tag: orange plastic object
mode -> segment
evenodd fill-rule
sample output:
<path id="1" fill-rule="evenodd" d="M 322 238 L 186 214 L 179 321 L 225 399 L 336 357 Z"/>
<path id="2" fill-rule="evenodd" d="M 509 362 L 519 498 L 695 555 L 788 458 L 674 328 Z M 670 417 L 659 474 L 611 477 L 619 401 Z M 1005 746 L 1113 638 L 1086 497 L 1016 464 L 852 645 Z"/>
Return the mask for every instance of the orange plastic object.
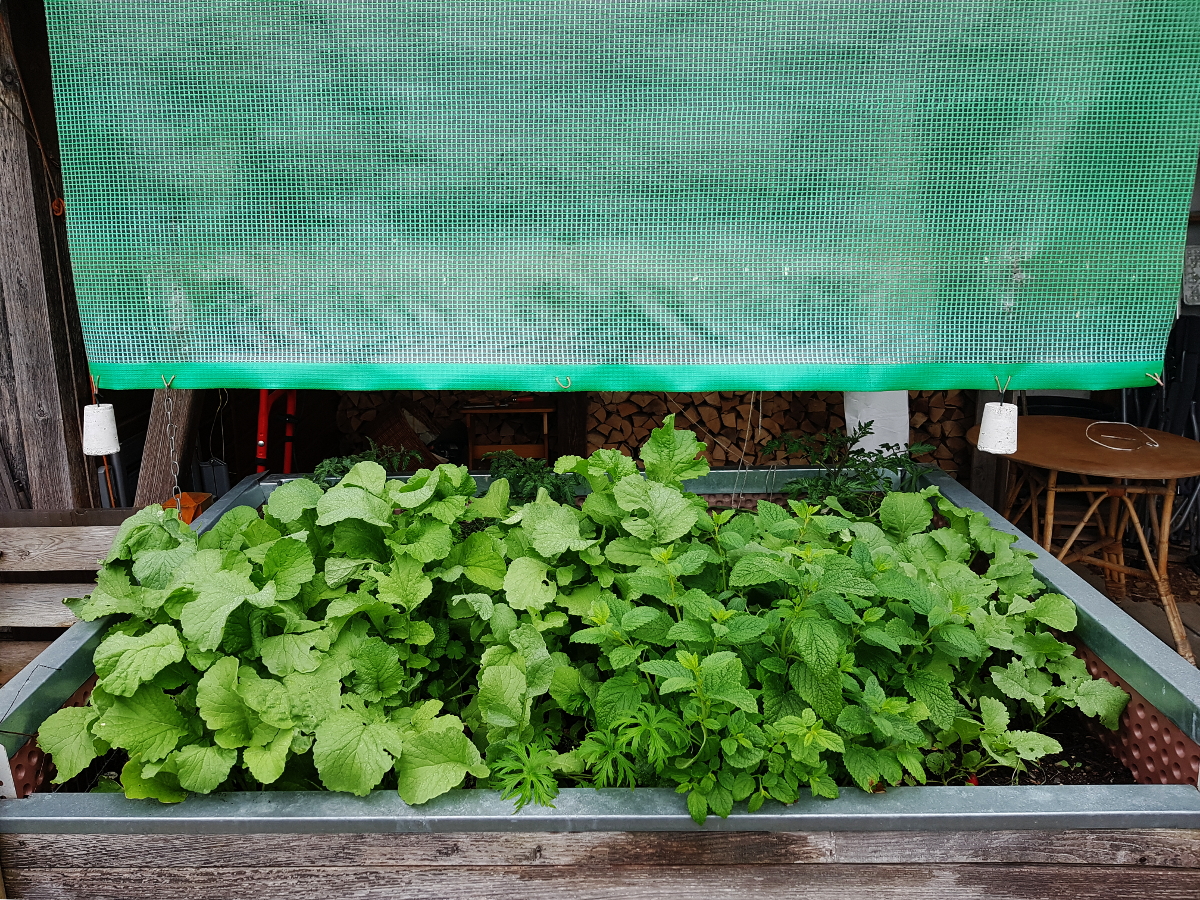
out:
<path id="1" fill-rule="evenodd" d="M 213 494 L 201 492 L 181 492 L 179 499 L 180 519 L 184 522 L 189 524 L 213 503 Z M 163 508 L 175 508 L 177 504 L 175 498 L 170 498 L 162 503 Z"/>
<path id="2" fill-rule="evenodd" d="M 10 758 L 10 768 L 14 786 L 17 797 L 23 799 L 40 789 L 52 773 L 52 758 L 37 746 L 36 737 L 32 737 Z M 84 706 L 88 702 L 97 679 L 94 674 L 63 704 L 63 708 Z"/>
<path id="3" fill-rule="evenodd" d="M 1197 786 L 1200 775 L 1200 746 L 1154 706 L 1111 670 L 1093 653 L 1085 647 L 1079 646 L 1078 653 L 1085 661 L 1090 674 L 1120 687 L 1132 697 L 1119 720 L 1118 730 L 1112 733 L 1094 721 L 1088 725 L 1096 735 L 1131 772 L 1140 784 L 1186 784 Z"/>

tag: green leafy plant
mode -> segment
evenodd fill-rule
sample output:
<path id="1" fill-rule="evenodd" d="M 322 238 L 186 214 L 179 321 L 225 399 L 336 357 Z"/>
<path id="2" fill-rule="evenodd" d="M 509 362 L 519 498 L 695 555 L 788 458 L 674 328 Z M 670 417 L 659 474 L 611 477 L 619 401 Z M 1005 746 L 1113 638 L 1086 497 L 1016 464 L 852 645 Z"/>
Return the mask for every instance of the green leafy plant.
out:
<path id="1" fill-rule="evenodd" d="M 508 479 L 510 485 L 512 500 L 516 503 L 526 503 L 535 499 L 539 490 L 546 490 L 550 498 L 560 503 L 571 503 L 580 482 L 579 478 L 571 474 L 558 473 L 549 467 L 546 460 L 521 457 L 511 450 L 503 450 L 485 454 L 483 458 L 488 461 L 490 473 L 495 477 Z"/>
<path id="2" fill-rule="evenodd" d="M 557 473 L 581 477 L 591 489 L 581 506 L 556 501 L 544 487 L 530 503 L 512 504 L 508 480 L 496 479 L 481 498 L 465 469 L 447 464 L 390 482 L 379 464 L 361 461 L 328 492 L 303 479 L 276 488 L 262 511 L 236 508 L 198 538 L 169 511 L 150 506 L 124 523 L 92 594 L 69 605 L 84 620 L 116 615 L 95 653 L 98 682 L 90 706 L 61 710 L 43 723 L 38 740 L 54 757 L 62 783 L 114 747 L 128 755 L 120 780 L 127 796 L 173 801 L 212 790 L 321 788 L 363 794 L 382 786 L 417 804 L 465 782 L 498 789 L 520 804 L 551 804 L 562 783 L 606 787 L 669 786 L 683 794 L 694 819 L 728 815 L 736 804 L 836 796 L 841 786 L 879 792 L 891 785 L 960 780 L 993 765 L 1013 770 L 1061 748 L 1038 730 L 1059 710 L 1072 706 L 1113 728 L 1128 698 L 1109 683 L 1093 679 L 1057 634 L 1075 628 L 1075 604 L 1036 581 L 1029 556 L 979 513 L 955 507 L 933 489 L 887 493 L 869 516 L 803 502 L 759 503 L 757 512 L 714 511 L 682 485 L 707 473 L 702 444 L 668 417 L 639 453 L 644 470 L 614 449 L 558 460 Z"/>
<path id="3" fill-rule="evenodd" d="M 402 472 L 410 466 L 421 462 L 422 456 L 411 449 L 377 445 L 368 437 L 368 449 L 357 454 L 325 459 L 316 466 L 310 478 L 313 482 L 322 486 L 342 478 L 356 465 L 361 462 L 372 462 L 380 464 L 390 475 Z"/>
<path id="4" fill-rule="evenodd" d="M 884 494 L 893 490 L 911 491 L 928 466 L 916 461 L 916 457 L 932 452 L 933 446 L 919 443 L 907 449 L 900 445 L 886 444 L 875 450 L 860 449 L 859 444 L 872 433 L 873 421 L 862 423 L 850 432 L 835 432 L 821 435 L 785 434 L 763 445 L 763 453 L 783 453 L 789 456 L 802 456 L 808 465 L 819 470 L 818 475 L 791 480 L 784 485 L 784 493 L 794 499 L 802 497 L 821 502 L 831 496 L 840 505 L 860 515 L 870 514 L 876 509 Z"/>

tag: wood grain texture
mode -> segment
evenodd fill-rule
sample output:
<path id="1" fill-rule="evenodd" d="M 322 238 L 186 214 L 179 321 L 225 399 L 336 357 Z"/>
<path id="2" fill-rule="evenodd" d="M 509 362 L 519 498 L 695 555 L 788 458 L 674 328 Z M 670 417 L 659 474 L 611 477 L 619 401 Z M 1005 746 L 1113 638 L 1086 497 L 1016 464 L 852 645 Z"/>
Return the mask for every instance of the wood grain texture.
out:
<path id="1" fill-rule="evenodd" d="M 167 389 L 158 388 L 154 394 L 134 503 L 135 508 L 170 499 L 173 486 L 172 464 L 167 428 Z M 172 402 L 171 421 L 177 430 L 175 437 L 176 458 L 182 472 L 193 443 L 202 404 L 200 393 L 196 391 L 171 389 L 169 393 Z"/>
<path id="2" fill-rule="evenodd" d="M 1194 872 L 1146 867 L 1058 867 L 1018 865 L 953 865 L 917 866 L 832 864 L 816 866 L 633 866 L 414 868 L 229 867 L 198 869 L 176 866 L 140 869 L 5 869 L 10 895 L 23 898 L 88 898 L 92 900 L 133 900 L 168 897 L 303 900 L 307 898 L 373 898 L 439 900 L 498 897 L 525 900 L 668 898 L 675 900 L 719 900 L 723 898 L 853 900 L 882 897 L 910 900 L 1025 900 L 1054 897 L 1088 900 L 1133 896 L 1143 900 L 1196 900 L 1197 886 Z"/>
<path id="3" fill-rule="evenodd" d="M 21 671 L 50 645 L 50 641 L 6 641 L 0 641 L 0 685 L 5 684 L 18 675 Z"/>
<path id="4" fill-rule="evenodd" d="M 86 596 L 95 586 L 91 584 L 25 584 L 1 583 L 0 588 L 0 627 L 69 627 L 79 621 L 63 604 L 63 599 Z"/>
<path id="5" fill-rule="evenodd" d="M 120 526 L 113 525 L 100 526 L 0 528 L 0 572 L 16 572 L 86 570 L 98 570 L 101 561 L 108 553 Z"/>
<path id="6" fill-rule="evenodd" d="M 32 161 L 24 112 L 25 99 L 17 77 L 0 78 L 0 97 L 8 111 L 0 117 L 0 261 L 0 294 L 8 352 L 5 367 L 11 367 L 11 383 L 0 399 L 6 402 L 0 417 L 17 421 L 8 431 L 19 431 L 31 504 L 36 508 L 65 508 L 94 506 L 89 471 L 81 447 L 79 386 L 87 373 L 77 311 L 57 270 L 66 264 L 55 249 L 54 225 L 48 221 L 49 198 L 40 161 Z M 0 30 L 0 72 L 17 73 L 6 28 Z M 0 14 L 7 20 L 7 11 L 0 5 Z"/>
<path id="7" fill-rule="evenodd" d="M 167 857 L 182 867 L 221 868 L 236 860 L 240 866 L 279 866 L 291 860 L 318 867 L 425 867 L 697 865 L 711 866 L 829 864 L 962 864 L 991 863 L 1069 866 L 1135 866 L 1200 869 L 1200 830 L 1147 829 L 1090 831 L 897 832 L 519 833 L 397 834 L 106 835 L 30 834 L 0 835 L 0 866 L 6 869 L 89 868 L 99 858 L 111 869 L 154 867 Z"/>

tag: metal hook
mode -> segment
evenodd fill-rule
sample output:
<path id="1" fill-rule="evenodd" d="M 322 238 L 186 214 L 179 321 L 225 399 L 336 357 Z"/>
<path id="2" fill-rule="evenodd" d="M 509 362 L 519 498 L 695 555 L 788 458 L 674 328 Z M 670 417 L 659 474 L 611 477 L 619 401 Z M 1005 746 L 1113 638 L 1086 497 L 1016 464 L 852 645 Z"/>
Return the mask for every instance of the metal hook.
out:
<path id="1" fill-rule="evenodd" d="M 176 375 L 172 375 L 169 381 L 165 376 L 160 375 L 164 385 L 164 388 L 169 389 L 171 388 L 176 377 Z"/>
<path id="2" fill-rule="evenodd" d="M 570 376 L 566 376 L 566 385 L 555 375 L 555 380 L 559 387 L 565 390 L 569 390 L 571 386 L 572 380 Z"/>
<path id="3" fill-rule="evenodd" d="M 1151 373 L 1147 372 L 1149 373 L 1145 373 L 1147 377 L 1151 378 L 1157 385 L 1161 387 L 1166 387 L 1165 382 L 1161 376 L 1161 375 L 1155 373 Z"/>

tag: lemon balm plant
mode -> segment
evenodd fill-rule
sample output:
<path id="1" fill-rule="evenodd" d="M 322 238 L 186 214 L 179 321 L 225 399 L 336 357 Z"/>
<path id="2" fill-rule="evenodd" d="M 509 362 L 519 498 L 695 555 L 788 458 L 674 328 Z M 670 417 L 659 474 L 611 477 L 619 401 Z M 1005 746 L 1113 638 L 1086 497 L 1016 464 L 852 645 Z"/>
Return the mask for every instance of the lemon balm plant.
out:
<path id="1" fill-rule="evenodd" d="M 860 516 L 810 503 L 760 504 L 756 513 L 711 510 L 682 484 L 708 472 L 703 445 L 668 417 L 634 460 L 613 450 L 558 460 L 556 471 L 585 479 L 591 491 L 579 506 L 540 491 L 530 503 L 512 505 L 507 481 L 499 478 L 481 498 L 465 469 L 444 464 L 401 483 L 372 462 L 361 462 L 329 490 L 303 479 L 274 490 L 262 511 L 236 508 L 198 537 L 170 511 L 151 506 L 124 523 L 91 596 L 70 603 L 80 618 L 118 617 L 94 655 L 99 682 L 88 707 L 61 710 L 44 722 L 38 740 L 54 757 L 61 783 L 113 748 L 127 755 L 120 779 L 127 796 L 179 801 L 192 791 L 322 788 L 357 793 L 388 787 L 414 805 L 462 784 L 497 788 L 519 803 L 552 804 L 560 784 L 671 786 L 685 794 L 693 818 L 729 814 L 735 802 L 795 801 L 802 791 L 831 798 L 848 785 L 868 790 L 954 778 L 988 765 L 1015 768 L 1061 748 L 1050 736 L 1011 727 L 1073 706 L 1113 727 L 1128 696 L 1095 679 L 1055 634 L 1075 627 L 1074 603 L 1037 582 L 1029 557 L 978 513 L 956 507 L 933 490 L 885 494 L 876 513 Z"/>

